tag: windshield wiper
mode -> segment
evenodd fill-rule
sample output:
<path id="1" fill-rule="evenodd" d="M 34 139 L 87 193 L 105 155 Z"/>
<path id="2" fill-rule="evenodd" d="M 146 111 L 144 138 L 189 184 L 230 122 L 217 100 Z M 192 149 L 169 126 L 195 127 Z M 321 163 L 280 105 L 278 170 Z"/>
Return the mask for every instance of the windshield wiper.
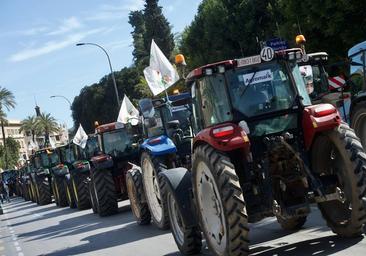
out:
<path id="1" fill-rule="evenodd" d="M 249 81 L 249 82 L 246 86 L 245 88 L 240 95 L 240 98 L 244 95 L 247 90 L 252 83 L 256 74 L 258 71 L 258 69 L 255 69 L 253 70 L 254 72 L 252 76 Z M 244 80 L 244 84 L 245 86 L 245 82 Z"/>

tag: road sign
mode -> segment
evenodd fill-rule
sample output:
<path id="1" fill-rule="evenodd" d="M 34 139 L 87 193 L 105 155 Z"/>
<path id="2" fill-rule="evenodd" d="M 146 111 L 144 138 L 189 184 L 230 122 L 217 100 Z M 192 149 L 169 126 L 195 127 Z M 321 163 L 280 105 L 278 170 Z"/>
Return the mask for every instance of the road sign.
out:
<path id="1" fill-rule="evenodd" d="M 266 40 L 266 45 L 276 51 L 288 49 L 288 45 L 287 41 L 284 40 L 280 38 L 274 38 L 267 41 Z"/>
<path id="2" fill-rule="evenodd" d="M 260 56 L 263 61 L 271 61 L 273 59 L 274 55 L 274 50 L 270 47 L 264 47 L 261 51 Z"/>

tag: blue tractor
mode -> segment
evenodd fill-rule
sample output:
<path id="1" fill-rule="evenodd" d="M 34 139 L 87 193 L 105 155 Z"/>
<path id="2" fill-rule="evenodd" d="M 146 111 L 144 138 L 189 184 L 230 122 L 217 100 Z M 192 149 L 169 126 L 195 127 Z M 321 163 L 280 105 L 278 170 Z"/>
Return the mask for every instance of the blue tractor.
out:
<path id="1" fill-rule="evenodd" d="M 191 152 L 192 130 L 190 124 L 191 111 L 190 102 L 191 97 L 189 93 L 184 93 L 176 95 L 170 96 L 167 99 L 144 99 L 140 100 L 139 105 L 143 121 L 143 126 L 144 140 L 140 147 L 140 162 L 141 170 L 135 169 L 130 170 L 127 176 L 127 184 L 132 210 L 138 223 L 142 225 L 149 224 L 151 219 L 161 229 L 165 229 L 169 228 L 169 219 L 166 201 L 166 194 L 164 186 L 158 179 L 158 175 L 163 169 L 167 168 L 184 167 L 189 169 L 191 161 Z"/>

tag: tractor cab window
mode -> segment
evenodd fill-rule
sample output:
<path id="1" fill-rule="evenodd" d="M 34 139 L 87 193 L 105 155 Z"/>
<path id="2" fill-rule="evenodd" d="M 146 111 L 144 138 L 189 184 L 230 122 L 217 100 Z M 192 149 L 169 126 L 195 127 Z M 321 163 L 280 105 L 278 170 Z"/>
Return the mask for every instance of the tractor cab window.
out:
<path id="1" fill-rule="evenodd" d="M 210 126 L 216 124 L 232 120 L 232 115 L 228 97 L 227 94 L 225 84 L 225 78 L 223 74 L 213 74 L 213 75 L 205 77 L 198 81 L 198 88 L 200 96 L 200 106 L 203 120 L 206 126 Z"/>
<path id="2" fill-rule="evenodd" d="M 89 137 L 87 141 L 87 142 L 86 146 L 84 150 L 86 157 L 86 158 L 90 158 L 96 154 L 99 150 L 99 146 L 98 141 L 96 137 Z"/>
<path id="3" fill-rule="evenodd" d="M 263 64 L 227 71 L 228 85 L 233 107 L 236 110 L 248 117 L 250 117 L 272 112 L 288 109 L 292 106 L 295 100 L 296 92 L 288 73 L 287 72 L 286 66 L 278 62 L 271 62 Z M 296 65 L 296 67 L 301 84 L 301 85 L 305 91 L 304 83 Z"/>
<path id="4" fill-rule="evenodd" d="M 60 159 L 56 151 L 51 151 L 53 152 L 49 154 L 50 165 L 56 165 L 60 163 Z"/>
<path id="5" fill-rule="evenodd" d="M 36 169 L 37 167 L 37 169 L 42 167 L 42 158 L 39 156 L 35 156 L 33 160 L 33 164 Z"/>
<path id="6" fill-rule="evenodd" d="M 71 147 L 67 146 L 67 147 L 61 149 L 62 157 L 63 158 L 65 162 L 69 163 L 73 163 L 76 160 L 75 157 L 74 151 L 72 145 Z"/>
<path id="7" fill-rule="evenodd" d="M 355 95 L 361 91 L 366 89 L 366 41 L 361 43 L 360 43 L 351 48 L 348 52 L 348 55 L 351 62 L 350 69 L 350 78 L 352 82 L 351 87 L 352 96 L 353 95 Z"/>
<path id="8" fill-rule="evenodd" d="M 39 156 L 41 156 L 41 165 L 42 167 L 46 167 L 50 165 L 50 163 L 48 155 L 45 151 L 44 153 L 43 153 Z"/>
<path id="9" fill-rule="evenodd" d="M 105 153 L 110 155 L 114 157 L 120 157 L 124 155 L 124 154 L 128 154 L 132 149 L 131 145 L 132 143 L 132 139 L 130 135 L 129 134 L 129 129 L 126 125 L 126 127 L 119 129 L 111 131 L 106 132 L 102 134 L 102 138 L 104 150 Z"/>
<path id="10" fill-rule="evenodd" d="M 290 66 L 291 71 L 300 97 L 301 97 L 302 104 L 305 106 L 312 105 L 311 100 L 305 85 L 304 82 L 304 80 L 301 75 L 298 65 L 295 63 L 291 62 L 289 66 Z"/>

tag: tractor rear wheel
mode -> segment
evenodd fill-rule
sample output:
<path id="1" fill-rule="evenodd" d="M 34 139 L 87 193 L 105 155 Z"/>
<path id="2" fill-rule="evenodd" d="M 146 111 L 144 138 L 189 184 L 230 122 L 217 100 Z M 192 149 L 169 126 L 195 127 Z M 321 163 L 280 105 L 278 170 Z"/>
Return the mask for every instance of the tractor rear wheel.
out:
<path id="1" fill-rule="evenodd" d="M 361 140 L 361 144 L 366 148 L 366 102 L 362 102 L 357 104 L 353 111 L 351 121 L 351 126 L 354 130 L 356 134 L 360 139 Z"/>
<path id="2" fill-rule="evenodd" d="M 31 201 L 36 203 L 36 196 L 35 189 L 32 181 L 28 187 L 29 193 L 30 195 L 30 199 Z"/>
<path id="3" fill-rule="evenodd" d="M 87 176 L 82 174 L 77 174 L 75 173 L 70 175 L 72 176 L 70 177 L 73 190 L 73 194 L 75 195 L 75 200 L 77 208 L 80 210 L 90 209 L 91 207 L 90 201 L 87 181 L 86 180 Z"/>
<path id="4" fill-rule="evenodd" d="M 51 203 L 52 201 L 51 191 L 48 179 L 46 181 L 45 177 L 41 177 L 36 177 L 36 188 L 38 196 L 38 204 L 41 205 L 45 205 Z"/>
<path id="5" fill-rule="evenodd" d="M 140 170 L 136 168 L 133 168 L 127 172 L 126 177 L 127 190 L 130 201 L 131 208 L 134 216 L 136 220 L 139 225 L 146 225 L 151 223 L 151 215 L 146 201 L 145 194 L 143 186 L 142 175 Z"/>
<path id="6" fill-rule="evenodd" d="M 93 211 L 93 213 L 97 214 L 98 212 L 97 201 L 94 187 L 92 179 L 92 176 L 88 182 L 89 194 L 89 195 L 91 206 L 91 207 Z"/>
<path id="7" fill-rule="evenodd" d="M 346 237 L 354 237 L 363 234 L 363 227 L 366 221 L 366 159 L 366 155 L 360 141 L 356 136 L 353 130 L 346 124 L 342 123 L 340 126 L 331 131 L 322 133 L 316 138 L 312 147 L 312 166 L 314 171 L 318 173 L 321 180 L 327 180 L 327 186 L 325 186 L 326 193 L 334 193 L 339 189 L 344 193 L 345 201 L 336 200 L 319 203 L 318 206 L 325 220 L 334 233 Z"/>
<path id="8" fill-rule="evenodd" d="M 30 199 L 29 191 L 27 186 L 26 184 L 22 184 L 23 196 L 25 201 L 29 201 Z"/>
<path id="9" fill-rule="evenodd" d="M 298 230 L 303 227 L 304 223 L 305 224 L 307 217 L 307 216 L 296 217 L 288 218 L 285 219 L 279 216 L 277 216 L 277 220 L 278 222 L 284 230 L 293 231 Z"/>
<path id="10" fill-rule="evenodd" d="M 93 177 L 92 179 L 95 193 L 96 203 L 98 214 L 102 217 L 107 216 L 118 213 L 118 204 L 115 185 L 111 171 L 107 170 L 94 170 L 92 173 Z"/>
<path id="11" fill-rule="evenodd" d="M 68 202 L 66 188 L 64 180 L 66 178 L 54 176 L 52 184 L 53 182 L 54 195 L 56 203 L 56 205 L 60 207 L 64 207 L 68 206 Z"/>
<path id="12" fill-rule="evenodd" d="M 151 215 L 152 219 L 156 226 L 160 229 L 165 230 L 169 228 L 169 220 L 168 211 L 166 203 L 166 190 L 160 186 L 159 175 L 159 159 L 152 156 L 146 152 L 143 152 L 141 156 L 141 165 L 143 181 L 146 198 L 147 202 Z"/>
<path id="13" fill-rule="evenodd" d="M 197 254 L 201 251 L 202 245 L 202 237 L 201 232 L 198 226 L 192 227 L 186 227 L 183 222 L 182 215 L 175 199 L 171 192 L 167 192 L 167 203 L 171 228 L 174 239 L 181 253 L 185 255 L 190 255 Z"/>
<path id="14" fill-rule="evenodd" d="M 192 178 L 193 182 L 193 192 L 202 231 L 206 239 L 208 246 L 214 255 L 220 256 L 237 255 L 249 255 L 249 236 L 248 218 L 243 194 L 235 168 L 229 157 L 208 145 L 201 145 L 196 148 L 193 154 Z"/>
<path id="15" fill-rule="evenodd" d="M 66 192 L 67 204 L 68 202 L 69 207 L 72 209 L 76 208 L 75 196 L 74 196 L 72 187 L 71 183 L 69 179 L 65 178 L 64 181 L 64 185 Z"/>

